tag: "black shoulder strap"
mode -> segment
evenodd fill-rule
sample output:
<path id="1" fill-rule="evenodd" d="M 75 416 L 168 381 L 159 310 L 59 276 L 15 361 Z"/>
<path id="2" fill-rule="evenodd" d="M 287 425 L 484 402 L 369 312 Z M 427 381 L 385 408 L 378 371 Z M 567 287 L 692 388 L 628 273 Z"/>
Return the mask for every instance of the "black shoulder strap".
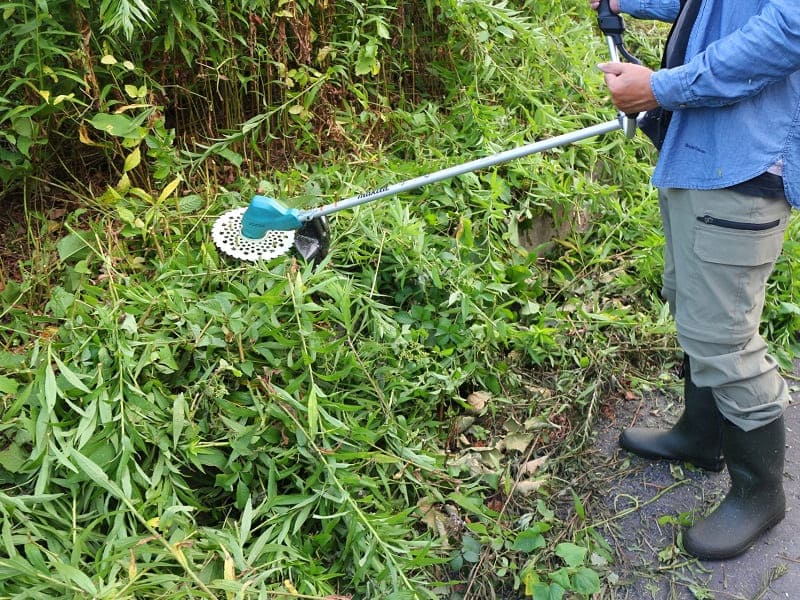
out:
<path id="1" fill-rule="evenodd" d="M 661 64 L 661 68 L 668 68 L 682 65 L 685 61 L 685 55 L 689 37 L 700 10 L 703 0 L 680 0 L 680 9 L 667 38 Z"/>

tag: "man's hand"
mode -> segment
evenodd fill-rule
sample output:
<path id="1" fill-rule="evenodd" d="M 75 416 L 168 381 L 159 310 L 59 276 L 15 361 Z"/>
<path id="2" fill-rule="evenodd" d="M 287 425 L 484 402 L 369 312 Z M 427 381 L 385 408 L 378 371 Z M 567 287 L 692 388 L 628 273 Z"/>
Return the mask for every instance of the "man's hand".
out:
<path id="1" fill-rule="evenodd" d="M 620 12 L 619 0 L 609 0 L 609 6 L 611 11 L 615 14 L 619 14 Z M 589 4 L 592 9 L 596 11 L 599 8 L 600 0 L 589 0 Z"/>
<path id="2" fill-rule="evenodd" d="M 629 63 L 608 62 L 597 66 L 605 73 L 605 82 L 611 94 L 612 100 L 616 107 L 626 114 L 635 114 L 655 108 L 659 105 L 652 91 L 650 80 L 653 71 L 646 67 Z"/>

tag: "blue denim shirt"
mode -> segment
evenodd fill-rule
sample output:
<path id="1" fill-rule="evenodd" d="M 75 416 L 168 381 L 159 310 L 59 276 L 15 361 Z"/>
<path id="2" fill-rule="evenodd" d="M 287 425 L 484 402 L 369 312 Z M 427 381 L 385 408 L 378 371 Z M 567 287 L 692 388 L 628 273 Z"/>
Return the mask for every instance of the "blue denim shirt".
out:
<path id="1" fill-rule="evenodd" d="M 685 66 L 656 71 L 651 78 L 652 91 L 660 105 L 674 112 L 652 179 L 655 186 L 691 189 L 719 189 L 740 183 L 762 174 L 775 164 L 781 162 L 786 197 L 793 206 L 800 208 L 800 7 L 797 0 L 704 0 L 688 42 Z M 677 16 L 680 0 L 620 0 L 621 10 L 635 17 L 672 21 Z"/>

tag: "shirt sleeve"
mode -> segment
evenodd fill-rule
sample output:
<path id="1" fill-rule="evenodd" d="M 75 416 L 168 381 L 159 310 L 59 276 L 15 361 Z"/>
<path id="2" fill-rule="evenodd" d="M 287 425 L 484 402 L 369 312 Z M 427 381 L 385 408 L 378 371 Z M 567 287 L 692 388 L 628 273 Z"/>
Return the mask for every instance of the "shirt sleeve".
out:
<path id="1" fill-rule="evenodd" d="M 771 83 L 784 79 L 800 69 L 800 12 L 797 8 L 795 0 L 769 0 L 759 14 L 752 17 L 738 30 L 714 42 L 683 66 L 657 71 L 651 77 L 651 85 L 654 95 L 661 106 L 670 110 L 694 107 L 709 107 L 729 105 L 757 94 Z"/>
<path id="2" fill-rule="evenodd" d="M 637 18 L 646 19 L 654 19 L 667 22 L 671 22 L 675 20 L 680 8 L 680 0 L 620 0 L 620 11 Z"/>

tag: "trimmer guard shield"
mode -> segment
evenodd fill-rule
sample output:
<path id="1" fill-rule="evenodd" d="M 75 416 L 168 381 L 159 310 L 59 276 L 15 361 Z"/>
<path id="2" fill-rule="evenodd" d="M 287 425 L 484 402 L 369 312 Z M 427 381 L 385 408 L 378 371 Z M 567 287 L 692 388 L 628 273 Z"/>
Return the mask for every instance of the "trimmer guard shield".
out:
<path id="1" fill-rule="evenodd" d="M 280 231 L 298 230 L 303 224 L 299 217 L 299 210 L 288 208 L 271 197 L 256 195 L 252 199 L 242 218 L 242 235 L 247 238 L 256 239 L 262 238 L 267 230 Z"/>
<path id="2" fill-rule="evenodd" d="M 327 255 L 330 243 L 330 228 L 327 220 L 324 216 L 315 218 L 307 222 L 296 232 L 294 241 L 296 250 L 298 254 L 308 261 L 318 262 Z"/>

